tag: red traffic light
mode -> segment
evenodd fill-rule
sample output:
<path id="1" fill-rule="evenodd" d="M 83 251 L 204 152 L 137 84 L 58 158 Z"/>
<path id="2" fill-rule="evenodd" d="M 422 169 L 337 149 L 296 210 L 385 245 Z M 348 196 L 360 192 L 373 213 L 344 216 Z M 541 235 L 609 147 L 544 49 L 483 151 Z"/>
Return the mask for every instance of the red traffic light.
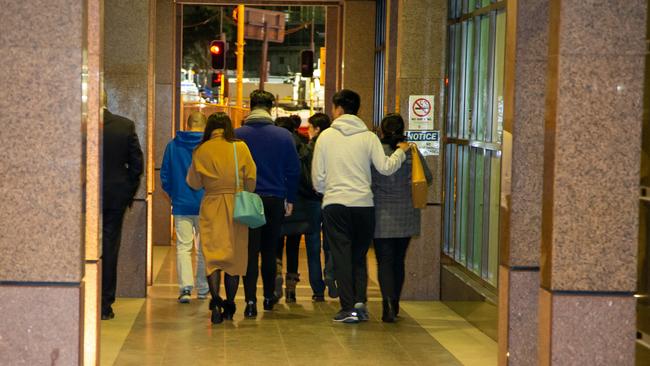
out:
<path id="1" fill-rule="evenodd" d="M 211 83 L 211 87 L 214 88 L 220 87 L 223 79 L 223 74 L 218 72 L 216 73 L 212 73 Z"/>
<path id="2" fill-rule="evenodd" d="M 211 65 L 213 69 L 217 70 L 221 70 L 225 69 L 225 62 L 226 46 L 225 41 L 215 40 L 210 43 L 209 49 L 211 60 Z"/>
<path id="3" fill-rule="evenodd" d="M 216 55 L 220 54 L 222 50 L 219 44 L 213 44 L 212 46 L 211 44 L 210 51 L 211 53 Z"/>

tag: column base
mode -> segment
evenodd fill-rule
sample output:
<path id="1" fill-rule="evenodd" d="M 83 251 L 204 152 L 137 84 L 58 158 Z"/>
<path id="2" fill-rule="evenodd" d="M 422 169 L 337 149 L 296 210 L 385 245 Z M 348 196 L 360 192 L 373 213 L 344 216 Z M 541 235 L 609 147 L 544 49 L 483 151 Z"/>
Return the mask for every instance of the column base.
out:
<path id="1" fill-rule="evenodd" d="M 636 302 L 632 294 L 626 295 L 617 295 L 597 293 L 552 292 L 545 289 L 540 289 L 539 315 L 540 329 L 539 355 L 540 365 L 634 365 L 636 328 L 635 311 Z"/>

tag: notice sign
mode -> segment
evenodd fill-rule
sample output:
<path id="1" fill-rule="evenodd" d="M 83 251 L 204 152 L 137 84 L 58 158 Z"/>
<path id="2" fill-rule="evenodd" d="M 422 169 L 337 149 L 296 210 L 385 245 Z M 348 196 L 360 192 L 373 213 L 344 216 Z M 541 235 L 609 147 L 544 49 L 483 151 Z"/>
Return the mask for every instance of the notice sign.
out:
<path id="1" fill-rule="evenodd" d="M 439 131 L 406 131 L 406 137 L 408 142 L 412 142 L 416 144 L 423 156 L 439 155 Z"/>
<path id="2" fill-rule="evenodd" d="M 434 95 L 411 95 L 409 98 L 409 130 L 432 130 L 434 121 Z"/>

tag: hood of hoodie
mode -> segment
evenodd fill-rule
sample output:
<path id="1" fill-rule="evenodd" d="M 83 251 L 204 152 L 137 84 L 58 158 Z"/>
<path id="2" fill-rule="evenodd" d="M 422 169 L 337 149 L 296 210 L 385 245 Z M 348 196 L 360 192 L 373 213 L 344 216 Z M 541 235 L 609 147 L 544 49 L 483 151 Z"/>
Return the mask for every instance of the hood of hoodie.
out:
<path id="1" fill-rule="evenodd" d="M 199 144 L 203 137 L 203 132 L 193 131 L 177 131 L 174 139 L 177 146 L 185 149 L 192 150 Z"/>
<path id="2" fill-rule="evenodd" d="M 369 131 L 365 123 L 360 118 L 355 115 L 348 114 L 344 114 L 334 120 L 330 127 L 340 131 L 343 135 L 348 136 L 360 133 Z"/>

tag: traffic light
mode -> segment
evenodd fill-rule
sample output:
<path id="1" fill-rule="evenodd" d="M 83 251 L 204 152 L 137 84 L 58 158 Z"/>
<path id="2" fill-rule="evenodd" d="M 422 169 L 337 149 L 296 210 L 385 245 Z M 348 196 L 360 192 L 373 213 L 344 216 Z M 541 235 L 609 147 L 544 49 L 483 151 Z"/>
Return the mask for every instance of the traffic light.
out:
<path id="1" fill-rule="evenodd" d="M 314 68 L 313 66 L 314 62 L 314 55 L 313 51 L 309 50 L 305 50 L 301 51 L 301 74 L 303 77 L 307 77 L 309 78 L 313 76 L 313 72 Z"/>
<path id="2" fill-rule="evenodd" d="M 223 78 L 223 73 L 217 72 L 213 72 L 215 73 L 212 73 L 211 83 L 211 87 L 214 88 L 219 88 L 221 85 Z"/>
<path id="3" fill-rule="evenodd" d="M 212 68 L 217 70 L 221 70 L 225 69 L 226 64 L 225 60 L 226 52 L 226 46 L 224 41 L 215 40 L 210 43 L 209 49 L 211 60 L 211 64 Z"/>

